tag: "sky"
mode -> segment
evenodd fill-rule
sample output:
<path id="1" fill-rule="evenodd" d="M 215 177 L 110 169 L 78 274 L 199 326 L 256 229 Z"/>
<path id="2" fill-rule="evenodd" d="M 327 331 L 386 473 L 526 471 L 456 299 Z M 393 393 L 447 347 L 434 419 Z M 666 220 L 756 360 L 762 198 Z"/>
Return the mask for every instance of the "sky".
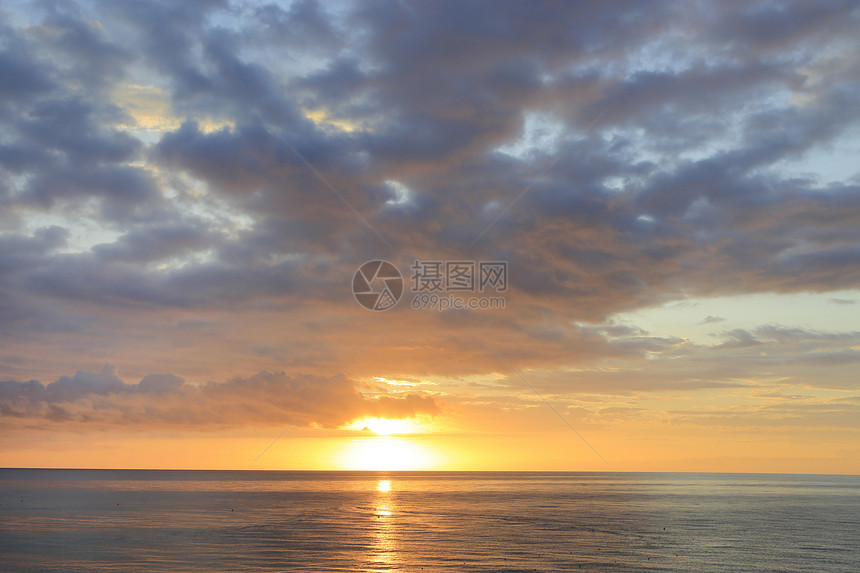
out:
<path id="1" fill-rule="evenodd" d="M 124 1 L 0 2 L 0 467 L 276 469 L 670 471 L 860 473 L 860 36 L 860 1 L 748 2 L 262 1 Z"/>

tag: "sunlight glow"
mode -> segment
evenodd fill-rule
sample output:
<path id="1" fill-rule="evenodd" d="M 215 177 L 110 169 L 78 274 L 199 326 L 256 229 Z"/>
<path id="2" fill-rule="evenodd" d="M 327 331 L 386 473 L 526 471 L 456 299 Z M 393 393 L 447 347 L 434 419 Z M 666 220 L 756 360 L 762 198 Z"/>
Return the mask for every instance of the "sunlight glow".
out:
<path id="1" fill-rule="evenodd" d="M 359 127 L 356 124 L 348 121 L 333 119 L 325 109 L 310 109 L 305 111 L 305 116 L 317 125 L 333 127 L 340 130 L 348 132 L 354 131 Z"/>
<path id="2" fill-rule="evenodd" d="M 392 436 L 377 436 L 369 438 L 361 438 L 350 441 L 341 453 L 342 467 L 346 470 L 373 471 L 406 471 L 432 468 L 437 462 L 437 457 L 433 452 L 411 440 Z M 388 491 L 382 489 L 383 481 L 378 486 L 379 491 Z"/>
<path id="3" fill-rule="evenodd" d="M 126 118 L 117 122 L 115 128 L 128 131 L 145 141 L 154 142 L 166 132 L 177 130 L 186 119 L 173 113 L 169 92 L 161 87 L 151 85 L 125 84 L 114 88 L 113 101 L 125 114 Z M 200 115 L 194 118 L 199 130 L 204 133 L 210 133 L 224 129 L 234 130 L 237 124 L 232 120 L 204 115 Z"/>

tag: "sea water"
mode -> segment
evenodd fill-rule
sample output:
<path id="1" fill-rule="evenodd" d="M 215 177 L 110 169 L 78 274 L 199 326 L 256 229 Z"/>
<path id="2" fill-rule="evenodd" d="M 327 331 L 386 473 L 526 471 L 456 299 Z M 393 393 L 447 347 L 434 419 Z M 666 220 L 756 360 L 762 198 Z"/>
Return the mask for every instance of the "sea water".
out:
<path id="1" fill-rule="evenodd" d="M 110 470 L 28 470 L 0 469 L 0 571 L 145 571 L 149 572 L 274 571 L 551 571 L 860 572 L 860 476 L 712 474 L 457 472 L 388 473 L 362 472 L 168 471 Z"/>

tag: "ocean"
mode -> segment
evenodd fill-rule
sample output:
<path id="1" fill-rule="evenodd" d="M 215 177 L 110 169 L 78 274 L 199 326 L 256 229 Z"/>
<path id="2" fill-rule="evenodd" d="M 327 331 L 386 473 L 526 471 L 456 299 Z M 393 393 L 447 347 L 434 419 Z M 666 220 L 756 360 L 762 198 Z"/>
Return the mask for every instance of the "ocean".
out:
<path id="1" fill-rule="evenodd" d="M 42 470 L 0 469 L 0 571 L 98 572 L 129 571 L 154 572 L 272 571 L 355 572 L 400 571 L 474 571 L 491 572 L 546 571 L 860 572 L 860 476 L 713 474 L 486 472 L 285 472 L 245 471 Z"/>

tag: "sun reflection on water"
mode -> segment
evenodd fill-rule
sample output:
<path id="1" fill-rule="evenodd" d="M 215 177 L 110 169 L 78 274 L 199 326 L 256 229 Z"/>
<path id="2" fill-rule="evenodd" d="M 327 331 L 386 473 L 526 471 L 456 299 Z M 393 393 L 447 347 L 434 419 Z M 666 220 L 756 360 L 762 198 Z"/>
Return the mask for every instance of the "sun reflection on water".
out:
<path id="1" fill-rule="evenodd" d="M 374 539 L 372 551 L 372 559 L 375 569 L 387 570 L 397 564 L 394 525 L 393 499 L 391 494 L 392 484 L 389 479 L 381 479 L 376 484 L 374 506 Z"/>

